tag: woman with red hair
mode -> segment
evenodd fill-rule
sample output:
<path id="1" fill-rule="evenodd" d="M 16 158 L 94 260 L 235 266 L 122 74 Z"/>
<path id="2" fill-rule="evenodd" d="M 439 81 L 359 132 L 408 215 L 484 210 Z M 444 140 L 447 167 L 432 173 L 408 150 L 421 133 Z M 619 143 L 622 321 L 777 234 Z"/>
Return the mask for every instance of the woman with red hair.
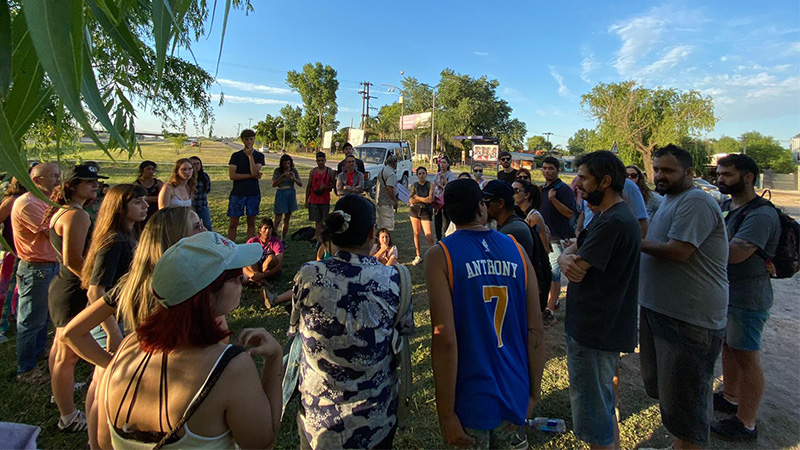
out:
<path id="1" fill-rule="evenodd" d="M 244 329 L 238 341 L 249 348 L 246 352 L 240 347 L 221 343 L 230 333 L 222 327 L 217 319 L 238 307 L 244 278 L 242 268 L 255 263 L 263 253 L 259 244 L 238 245 L 215 233 L 204 232 L 181 240 L 166 251 L 155 267 L 151 282 L 152 290 L 159 304 L 123 342 L 106 371 L 97 391 L 99 414 L 98 440 L 102 448 L 141 448 L 153 446 L 167 448 L 231 448 L 236 444 L 244 448 L 266 448 L 273 444 L 280 425 L 281 403 L 282 351 L 276 340 L 265 329 Z M 263 374 L 259 377 L 251 355 L 265 357 Z M 192 261 L 193 271 L 183 270 L 185 261 Z"/>

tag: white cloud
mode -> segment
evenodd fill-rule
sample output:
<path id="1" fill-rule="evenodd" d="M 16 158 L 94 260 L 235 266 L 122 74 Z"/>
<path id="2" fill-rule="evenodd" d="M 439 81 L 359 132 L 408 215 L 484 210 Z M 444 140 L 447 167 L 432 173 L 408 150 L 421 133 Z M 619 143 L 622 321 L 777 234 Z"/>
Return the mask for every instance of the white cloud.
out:
<path id="1" fill-rule="evenodd" d="M 722 56 L 721 58 L 720 56 L 720 61 L 722 62 L 726 62 L 728 60 L 728 56 Z"/>
<path id="2" fill-rule="evenodd" d="M 550 72 L 551 76 L 555 79 L 559 86 L 558 91 L 559 95 L 563 97 L 572 97 L 573 95 L 563 81 L 563 77 L 558 73 L 556 71 L 554 67 L 550 66 Z"/>
<path id="3" fill-rule="evenodd" d="M 491 55 L 487 52 L 478 51 L 474 51 L 473 53 L 478 56 L 488 56 Z"/>
<path id="4" fill-rule="evenodd" d="M 622 45 L 617 54 L 617 59 L 614 66 L 620 74 L 625 75 L 633 72 L 638 65 L 640 60 L 649 54 L 657 43 L 663 30 L 665 24 L 663 20 L 653 16 L 642 16 L 623 24 L 616 24 L 610 27 L 609 31 L 617 34 L 622 39 Z"/>
<path id="5" fill-rule="evenodd" d="M 584 47 L 581 50 L 583 57 L 581 64 L 582 71 L 581 74 L 581 79 L 587 83 L 591 84 L 590 73 L 600 67 L 600 63 L 595 59 L 595 55 L 588 48 Z"/>
<path id="6" fill-rule="evenodd" d="M 224 99 L 225 103 L 238 104 L 274 105 L 283 105 L 288 104 L 298 106 L 302 106 L 301 104 L 294 102 L 287 102 L 286 100 L 252 97 L 229 95 L 225 94 Z M 211 94 L 212 99 L 218 100 L 219 96 L 218 94 Z"/>
<path id="7" fill-rule="evenodd" d="M 648 66 L 638 71 L 639 76 L 645 76 L 663 71 L 673 67 L 687 58 L 692 51 L 692 47 L 687 45 L 683 45 L 672 48 L 668 51 L 659 59 Z"/>
<path id="8" fill-rule="evenodd" d="M 243 91 L 282 95 L 289 94 L 295 94 L 292 90 L 287 88 L 275 87 L 239 81 L 221 78 L 216 80 L 220 85 Z"/>

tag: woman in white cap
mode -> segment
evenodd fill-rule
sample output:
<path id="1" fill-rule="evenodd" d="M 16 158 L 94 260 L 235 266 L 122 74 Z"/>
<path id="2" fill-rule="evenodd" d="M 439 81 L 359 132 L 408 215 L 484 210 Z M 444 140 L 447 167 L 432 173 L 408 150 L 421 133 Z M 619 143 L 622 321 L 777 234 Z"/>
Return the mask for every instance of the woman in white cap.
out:
<path id="1" fill-rule="evenodd" d="M 123 342 L 106 371 L 97 391 L 100 422 L 98 436 L 101 447 L 119 449 L 162 448 L 231 448 L 235 443 L 244 448 L 266 448 L 273 444 L 280 425 L 282 362 L 282 348 L 265 329 L 244 329 L 238 340 L 250 350 L 221 343 L 230 333 L 222 329 L 216 319 L 238 307 L 244 277 L 241 268 L 255 263 L 262 254 L 261 246 L 254 244 L 238 245 L 213 232 L 204 232 L 181 240 L 166 251 L 154 268 L 151 285 L 159 304 Z M 263 374 L 259 377 L 251 355 L 265 357 Z M 192 261 L 192 270 L 185 270 L 185 261 Z"/>
<path id="2" fill-rule="evenodd" d="M 338 200 L 332 213 L 326 218 L 322 232 L 323 240 L 331 239 L 339 250 L 331 259 L 304 264 L 295 276 L 289 332 L 302 342 L 299 363 L 300 412 L 298 420 L 301 449 L 360 448 L 391 448 L 397 425 L 397 408 L 398 404 L 397 373 L 393 368 L 391 342 L 396 328 L 401 336 L 411 334 L 414 329 L 412 309 L 410 305 L 400 319 L 400 268 L 384 265 L 368 254 L 376 238 L 375 228 L 376 210 L 372 203 L 361 195 L 349 194 Z"/>

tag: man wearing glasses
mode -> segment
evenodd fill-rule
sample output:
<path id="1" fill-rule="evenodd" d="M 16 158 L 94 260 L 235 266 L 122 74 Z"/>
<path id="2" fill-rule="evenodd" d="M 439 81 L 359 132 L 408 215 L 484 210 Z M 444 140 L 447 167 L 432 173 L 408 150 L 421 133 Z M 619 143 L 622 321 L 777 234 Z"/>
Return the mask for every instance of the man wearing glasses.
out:
<path id="1" fill-rule="evenodd" d="M 499 154 L 499 160 L 502 170 L 498 171 L 497 178 L 504 181 L 510 185 L 516 180 L 517 170 L 511 167 L 511 154 L 506 151 L 501 151 Z"/>

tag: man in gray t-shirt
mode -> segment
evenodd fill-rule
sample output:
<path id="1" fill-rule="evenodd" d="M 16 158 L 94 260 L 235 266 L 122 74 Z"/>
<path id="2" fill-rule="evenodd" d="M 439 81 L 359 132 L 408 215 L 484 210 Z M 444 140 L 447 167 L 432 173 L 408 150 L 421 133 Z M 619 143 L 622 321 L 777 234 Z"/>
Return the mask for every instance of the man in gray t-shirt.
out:
<path id="1" fill-rule="evenodd" d="M 728 297 L 726 269 L 728 258 L 728 241 L 721 210 L 711 196 L 693 186 L 693 161 L 690 154 L 677 146 L 671 145 L 655 151 L 653 167 L 656 190 L 667 197 L 651 220 L 646 237 L 642 242 L 639 285 L 641 362 L 644 385 L 648 395 L 659 400 L 662 420 L 666 428 L 675 438 L 674 448 L 685 448 L 689 445 L 707 446 L 709 438 L 711 403 L 715 362 L 720 353 L 726 320 Z"/>
<path id="2" fill-rule="evenodd" d="M 390 231 L 394 231 L 394 215 L 398 205 L 396 188 L 397 184 L 396 170 L 397 164 L 397 158 L 393 153 L 387 156 L 385 165 L 377 175 L 377 225 L 379 229 L 384 228 Z"/>
<path id="3" fill-rule="evenodd" d="M 726 333 L 722 351 L 724 390 L 714 394 L 714 408 L 734 416 L 714 423 L 711 429 L 713 434 L 726 440 L 739 441 L 755 441 L 757 437 L 756 422 L 757 411 L 764 391 L 764 376 L 760 361 L 761 336 L 773 299 L 772 286 L 766 260 L 776 254 L 780 236 L 780 224 L 777 212 L 768 202 L 757 196 L 753 184 L 760 170 L 754 160 L 746 155 L 732 154 L 718 160 L 717 174 L 720 192 L 731 195 L 731 201 L 723 203 L 723 213 L 730 238 L 727 272 L 730 286 Z"/>
<path id="4" fill-rule="evenodd" d="M 515 203 L 513 198 L 514 194 L 514 189 L 510 184 L 500 180 L 490 180 L 483 189 L 483 200 L 487 206 L 487 213 L 489 217 L 497 222 L 497 231 L 513 237 L 522 246 L 529 258 L 533 258 L 533 239 L 531 230 L 527 223 L 514 212 Z"/>

